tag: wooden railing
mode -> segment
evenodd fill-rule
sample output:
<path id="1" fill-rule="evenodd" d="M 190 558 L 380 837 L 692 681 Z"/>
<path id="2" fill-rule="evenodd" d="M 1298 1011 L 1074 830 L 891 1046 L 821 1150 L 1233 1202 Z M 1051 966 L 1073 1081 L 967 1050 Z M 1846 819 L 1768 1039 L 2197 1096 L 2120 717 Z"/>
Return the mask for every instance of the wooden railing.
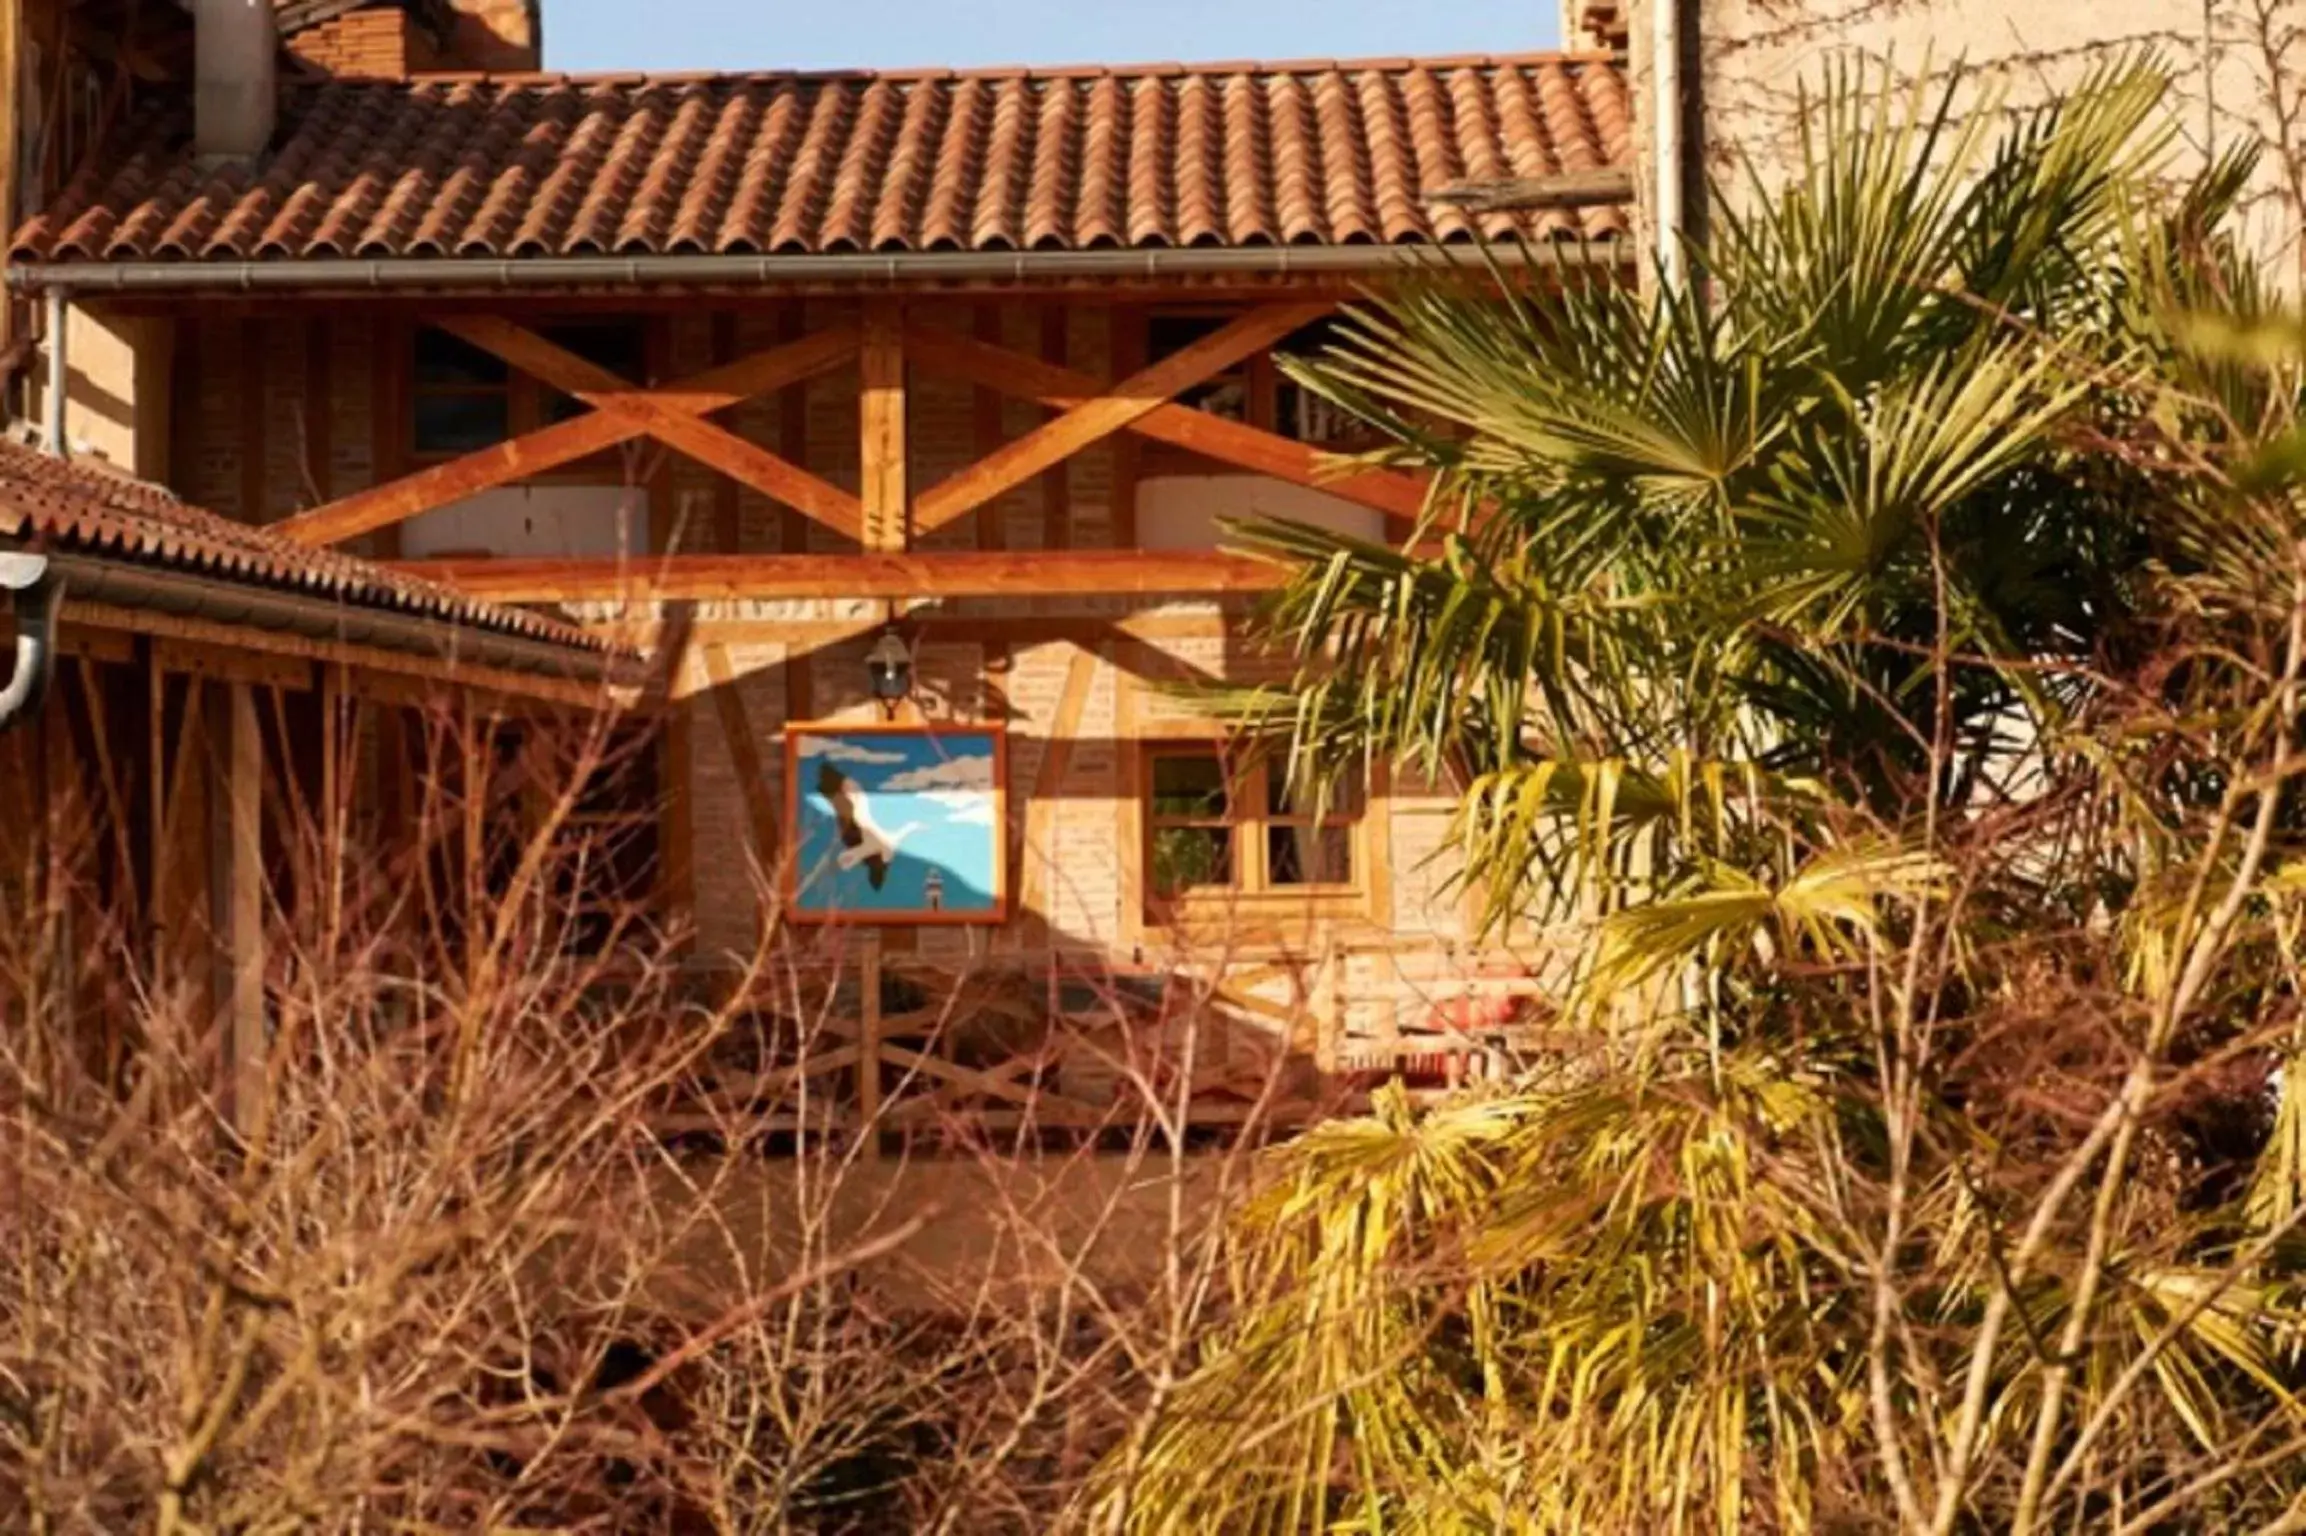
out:
<path id="1" fill-rule="evenodd" d="M 1314 951 L 1218 965 L 1120 969 L 1066 953 L 1005 954 L 956 963 L 888 953 L 868 933 L 831 944 L 826 953 L 747 980 L 734 1002 L 737 1026 L 661 1124 L 669 1132 L 705 1132 L 740 1124 L 752 1132 L 934 1135 L 963 1130 L 1124 1131 L 1153 1121 L 1170 1129 L 1282 1130 L 1356 1108 L 1379 1081 L 1401 1077 L 1418 1089 L 1447 1088 L 1500 1075 L 1543 1011 L 1540 983 L 1500 956 L 1325 943 Z"/>

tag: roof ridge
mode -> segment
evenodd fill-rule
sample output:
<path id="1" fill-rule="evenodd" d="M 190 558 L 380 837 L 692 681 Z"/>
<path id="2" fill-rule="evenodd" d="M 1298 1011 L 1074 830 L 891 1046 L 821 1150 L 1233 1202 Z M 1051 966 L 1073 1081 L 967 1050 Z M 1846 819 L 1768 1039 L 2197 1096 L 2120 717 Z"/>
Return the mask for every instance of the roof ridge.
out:
<path id="1" fill-rule="evenodd" d="M 807 67 L 730 70 L 420 71 L 401 79 L 311 82 L 316 85 L 355 84 L 366 87 L 435 84 L 480 84 L 554 86 L 743 83 L 787 81 L 868 82 L 1130 78 L 1308 74 L 1365 72 L 1399 73 L 1419 69 L 1492 69 L 1558 65 L 1604 65 L 1622 62 L 1621 52 L 1596 49 L 1513 52 L 1280 59 L 1165 60 L 1124 63 L 1031 63 L 981 66 Z"/>

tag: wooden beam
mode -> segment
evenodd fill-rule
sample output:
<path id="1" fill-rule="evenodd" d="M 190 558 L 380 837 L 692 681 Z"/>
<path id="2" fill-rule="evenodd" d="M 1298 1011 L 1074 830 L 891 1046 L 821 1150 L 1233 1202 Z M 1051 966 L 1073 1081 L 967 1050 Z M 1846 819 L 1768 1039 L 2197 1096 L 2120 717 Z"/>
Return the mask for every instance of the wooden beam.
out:
<path id="1" fill-rule="evenodd" d="M 1476 212 L 1570 209 L 1631 203 L 1636 195 L 1632 174 L 1625 168 L 1567 171 L 1544 176 L 1458 183 L 1427 196 L 1430 204 Z"/>
<path id="2" fill-rule="evenodd" d="M 906 398 L 904 342 L 900 312 L 894 299 L 877 298 L 866 300 L 861 358 L 860 417 L 861 479 L 865 526 L 862 543 L 870 551 L 900 551 L 908 547 Z"/>
<path id="3" fill-rule="evenodd" d="M 597 708 L 612 698 L 612 687 L 602 682 L 484 666 L 449 656 L 428 656 L 165 613 L 149 608 L 126 608 L 67 597 L 63 617 L 69 623 L 105 631 L 188 640 L 212 645 L 222 651 L 297 657 L 356 668 L 362 672 L 409 677 L 436 689 L 467 690 Z"/>
<path id="4" fill-rule="evenodd" d="M 916 530 L 926 533 L 970 511 L 1166 405 L 1175 395 L 1276 344 L 1291 333 L 1318 320 L 1335 308 L 1329 301 L 1266 305 L 1240 316 L 1212 334 L 1126 378 L 1109 391 L 1080 400 L 1055 419 L 923 492 L 914 510 Z"/>
<path id="5" fill-rule="evenodd" d="M 702 413 L 689 409 L 694 394 L 676 390 L 661 398 L 657 392 L 636 387 L 607 370 L 529 330 L 494 315 L 442 316 L 434 325 L 612 417 L 636 423 L 645 434 L 854 538 L 862 535 L 863 509 L 858 499 L 774 453 L 705 419 Z"/>
<path id="6" fill-rule="evenodd" d="M 806 384 L 782 391 L 778 397 L 778 449 L 789 461 L 806 466 L 811 460 L 808 423 L 811 388 Z M 779 511 L 779 551 L 801 553 L 808 548 L 810 523 L 804 515 L 788 507 Z M 778 317 L 777 334 L 781 343 L 789 344 L 805 337 L 808 317 L 804 303 L 797 298 L 785 302 Z"/>
<path id="7" fill-rule="evenodd" d="M 234 1125 L 244 1133 L 251 1129 L 261 1107 L 267 1074 L 263 850 L 262 846 L 263 748 L 254 687 L 245 682 L 226 683 L 229 745 L 226 783 L 227 829 L 224 929 L 229 1001 L 226 1008 L 230 1098 Z"/>
<path id="8" fill-rule="evenodd" d="M 1041 473 L 1043 528 L 1042 547 L 1053 550 L 1071 547 L 1073 541 L 1070 465 L 1070 458 L 1053 463 Z M 1071 323 L 1068 309 L 1062 305 L 1050 305 L 1042 314 L 1041 353 L 1048 362 L 1065 365 L 1069 358 Z"/>
<path id="9" fill-rule="evenodd" d="M 723 477 L 713 488 L 713 550 L 723 553 L 736 553 L 741 551 L 741 512 L 737 483 Z M 712 362 L 715 367 L 725 366 L 737 358 L 738 316 L 724 309 L 713 314 L 710 323 Z"/>
<path id="10" fill-rule="evenodd" d="M 539 474 L 649 433 L 660 419 L 632 412 L 596 410 L 339 499 L 277 524 L 280 532 L 307 546 L 334 544 L 501 485 Z M 857 332 L 851 328 L 833 328 L 738 360 L 649 393 L 655 408 L 677 416 L 701 416 L 820 374 L 846 361 L 857 349 Z M 379 414 L 400 409 L 394 401 L 379 401 Z"/>
<path id="11" fill-rule="evenodd" d="M 1320 450 L 1309 445 L 1189 407 L 1162 402 L 1124 425 L 1133 433 L 1189 450 L 1241 469 L 1314 489 L 1381 512 L 1400 523 L 1413 524 L 1425 510 L 1426 484 L 1421 477 L 1390 471 L 1363 471 L 1342 475 L 1327 473 Z M 987 387 L 1000 389 L 1068 412 L 1105 394 L 1105 386 L 1086 374 L 940 329 L 916 326 L 907 333 L 908 351 L 917 364 Z"/>
<path id="12" fill-rule="evenodd" d="M 938 597 L 1181 594 L 1265 591 L 1289 574 L 1283 566 L 1244 556 L 1204 551 L 1097 550 L 1053 552 L 982 552 L 669 556 L 659 560 L 627 562 L 609 558 L 518 558 L 397 562 L 393 568 L 455 585 L 470 594 L 505 602 L 665 601 L 729 599 L 932 598 Z"/>
<path id="13" fill-rule="evenodd" d="M 975 386 L 972 404 L 974 451 L 979 458 L 998 450 L 1007 439 L 1004 418 L 1009 399 L 1000 391 L 984 386 Z M 978 509 L 975 520 L 976 546 L 981 550 L 996 551 L 1007 545 L 1003 508 L 995 501 Z M 978 340 L 997 346 L 1002 336 L 1002 307 L 994 302 L 977 303 L 973 311 L 974 334 Z"/>

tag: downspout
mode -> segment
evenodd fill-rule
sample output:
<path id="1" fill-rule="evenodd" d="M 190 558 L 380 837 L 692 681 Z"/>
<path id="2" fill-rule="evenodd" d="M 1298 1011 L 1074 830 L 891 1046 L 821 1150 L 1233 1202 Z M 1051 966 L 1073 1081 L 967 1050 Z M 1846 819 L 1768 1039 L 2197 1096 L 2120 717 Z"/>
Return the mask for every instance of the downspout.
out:
<path id="1" fill-rule="evenodd" d="M 1651 50 L 1654 200 L 1657 270 L 1667 291 L 1678 291 L 1684 279 L 1684 236 L 1680 0 L 1651 0 L 1652 27 Z"/>
<path id="2" fill-rule="evenodd" d="M 46 555 L 28 552 L 0 552 L 0 589 L 11 593 L 15 636 L 13 668 L 5 685 L 0 687 L 0 733 L 22 719 L 31 719 L 44 695 L 54 664 L 57 620 L 65 584 Z"/>
<path id="3" fill-rule="evenodd" d="M 47 344 L 47 374 L 44 407 L 43 447 L 48 454 L 61 459 L 67 457 L 69 451 L 66 433 L 66 408 L 69 374 L 66 336 L 68 319 L 69 290 L 60 287 L 47 290 L 45 297 Z"/>

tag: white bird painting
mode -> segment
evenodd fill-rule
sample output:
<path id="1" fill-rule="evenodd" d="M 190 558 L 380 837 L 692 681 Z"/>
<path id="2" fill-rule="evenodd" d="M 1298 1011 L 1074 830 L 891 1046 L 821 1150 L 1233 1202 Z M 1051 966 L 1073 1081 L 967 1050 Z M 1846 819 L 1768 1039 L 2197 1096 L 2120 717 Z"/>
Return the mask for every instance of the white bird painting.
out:
<path id="1" fill-rule="evenodd" d="M 818 789 L 834 809 L 842 846 L 835 860 L 841 870 L 863 867 L 874 890 L 883 889 L 899 844 L 925 826 L 916 820 L 892 830 L 881 827 L 873 814 L 869 797 L 829 762 L 819 766 Z"/>

